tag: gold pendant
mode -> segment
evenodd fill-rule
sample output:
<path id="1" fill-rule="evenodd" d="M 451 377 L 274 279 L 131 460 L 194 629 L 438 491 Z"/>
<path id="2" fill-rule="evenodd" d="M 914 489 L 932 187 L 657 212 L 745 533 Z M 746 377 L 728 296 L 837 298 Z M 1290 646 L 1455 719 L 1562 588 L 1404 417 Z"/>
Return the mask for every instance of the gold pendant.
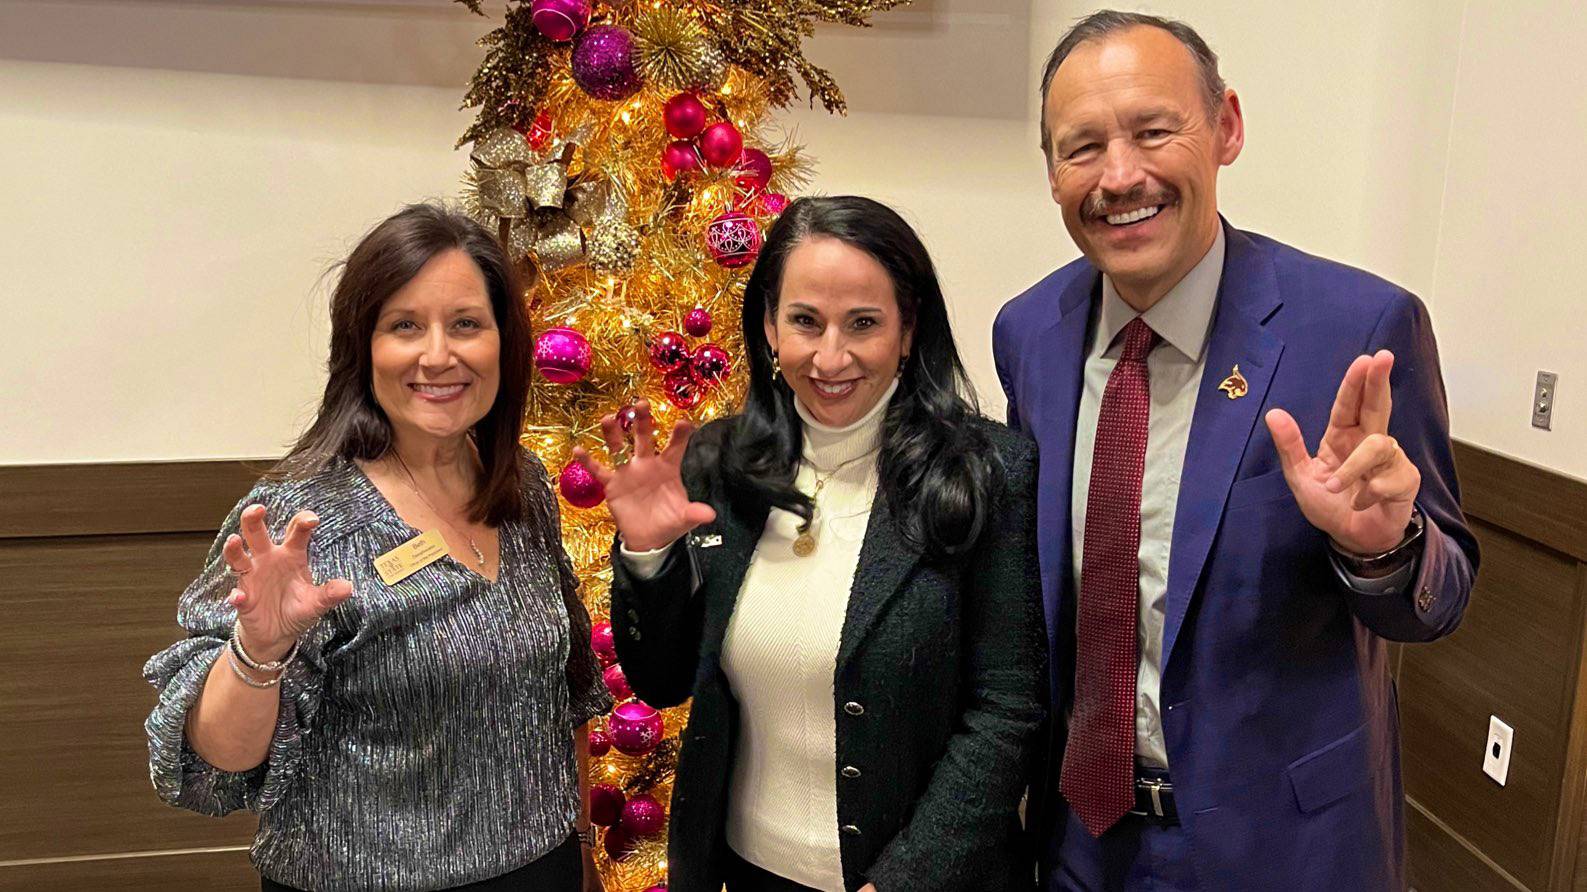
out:
<path id="1" fill-rule="evenodd" d="M 792 549 L 796 556 L 801 557 L 806 557 L 812 554 L 816 549 L 816 539 L 810 532 L 806 531 L 799 534 L 793 544 Z"/>
<path id="2" fill-rule="evenodd" d="M 1226 393 L 1230 400 L 1238 399 L 1248 394 L 1248 383 L 1241 373 L 1237 364 L 1233 368 L 1231 375 L 1224 379 L 1218 389 Z"/>

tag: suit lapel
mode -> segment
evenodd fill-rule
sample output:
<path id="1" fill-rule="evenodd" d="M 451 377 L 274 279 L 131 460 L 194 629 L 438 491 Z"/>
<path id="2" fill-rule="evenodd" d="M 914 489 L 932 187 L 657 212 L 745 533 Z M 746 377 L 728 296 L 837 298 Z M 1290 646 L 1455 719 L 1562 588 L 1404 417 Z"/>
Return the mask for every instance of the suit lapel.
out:
<path id="1" fill-rule="evenodd" d="M 1221 522 L 1230 487 L 1253 431 L 1284 348 L 1284 342 L 1262 326 L 1282 303 L 1275 270 L 1269 255 L 1244 234 L 1225 225 L 1227 251 L 1209 343 L 1206 364 L 1195 407 L 1176 510 L 1169 571 L 1162 663 L 1167 666 Z M 1238 400 L 1217 389 L 1237 364 L 1248 385 L 1248 393 Z"/>
<path id="2" fill-rule="evenodd" d="M 1025 417 L 1031 433 L 1042 446 L 1038 512 L 1038 549 L 1043 581 L 1043 600 L 1050 647 L 1054 644 L 1065 608 L 1063 594 L 1070 590 L 1071 563 L 1071 508 L 1074 450 L 1079 401 L 1081 397 L 1088 325 L 1101 277 L 1094 271 L 1076 277 L 1058 298 L 1059 315 L 1031 352 L 1032 373 L 1021 378 L 1023 386 L 1033 391 L 1021 401 L 1031 406 Z"/>
<path id="3" fill-rule="evenodd" d="M 769 511 L 746 512 L 729 502 L 717 505 L 719 519 L 715 529 L 722 540 L 720 545 L 709 549 L 694 545 L 702 565 L 704 594 L 708 598 L 705 609 L 705 627 L 702 632 L 702 647 L 716 660 L 720 656 L 727 627 L 734 611 L 744 578 L 767 519 Z"/>
<path id="4" fill-rule="evenodd" d="M 897 593 L 921 557 L 921 551 L 907 541 L 890 507 L 879 492 L 873 503 L 851 589 L 845 619 L 841 633 L 837 665 L 840 670 L 848 662 L 885 607 Z"/>

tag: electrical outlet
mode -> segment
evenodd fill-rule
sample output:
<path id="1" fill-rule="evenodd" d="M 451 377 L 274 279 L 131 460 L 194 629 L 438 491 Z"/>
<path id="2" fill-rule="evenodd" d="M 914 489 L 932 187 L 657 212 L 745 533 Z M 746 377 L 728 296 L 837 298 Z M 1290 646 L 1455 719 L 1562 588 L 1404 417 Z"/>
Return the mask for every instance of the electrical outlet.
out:
<path id="1" fill-rule="evenodd" d="M 1495 716 L 1491 716 L 1484 752 L 1483 771 L 1501 786 L 1506 784 L 1513 745 L 1514 732 L 1510 726 Z"/>
<path id="2" fill-rule="evenodd" d="M 1558 374 L 1544 371 L 1538 371 L 1532 403 L 1532 427 L 1544 430 L 1551 430 L 1552 412 L 1558 380 Z"/>

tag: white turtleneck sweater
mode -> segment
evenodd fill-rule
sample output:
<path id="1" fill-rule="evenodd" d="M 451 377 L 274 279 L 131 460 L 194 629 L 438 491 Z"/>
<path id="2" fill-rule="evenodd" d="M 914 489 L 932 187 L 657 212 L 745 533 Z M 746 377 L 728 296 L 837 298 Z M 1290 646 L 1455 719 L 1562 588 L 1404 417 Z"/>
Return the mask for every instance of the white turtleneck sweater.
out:
<path id="1" fill-rule="evenodd" d="M 724 641 L 722 666 L 740 707 L 740 726 L 732 773 L 726 829 L 729 844 L 745 861 L 816 890 L 844 890 L 837 819 L 835 681 L 836 660 L 851 588 L 878 483 L 877 461 L 885 413 L 897 381 L 864 417 L 843 429 L 822 425 L 795 401 L 803 423 L 803 454 L 794 484 L 803 492 L 813 493 L 818 477 L 827 481 L 816 499 L 817 510 L 811 530 L 818 544 L 814 553 L 801 559 L 792 551 L 801 518 L 773 508 L 746 573 Z M 666 549 L 638 554 L 623 549 L 624 558 L 641 577 L 657 573 Z"/>

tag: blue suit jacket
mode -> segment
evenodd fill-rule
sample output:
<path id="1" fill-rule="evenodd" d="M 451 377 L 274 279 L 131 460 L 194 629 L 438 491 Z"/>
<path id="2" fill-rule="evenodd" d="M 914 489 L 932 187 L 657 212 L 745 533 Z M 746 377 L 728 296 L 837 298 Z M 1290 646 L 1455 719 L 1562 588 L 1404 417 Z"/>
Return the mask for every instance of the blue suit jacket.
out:
<path id="1" fill-rule="evenodd" d="M 1468 600 L 1478 552 L 1460 509 L 1436 344 L 1425 307 L 1413 294 L 1369 274 L 1225 225 L 1227 252 L 1178 498 L 1168 582 L 1160 705 L 1177 801 L 1201 881 L 1210 889 L 1403 889 L 1403 824 L 1396 697 L 1386 642 L 1433 640 L 1454 630 Z M 1083 258 L 1055 272 L 1004 306 L 994 327 L 994 351 L 1012 426 L 1029 432 L 1039 443 L 1038 530 L 1053 698 L 1048 758 L 1032 784 L 1031 818 L 1041 849 L 1070 817 L 1057 786 L 1073 686 L 1076 593 L 1071 582 L 1070 513 L 1074 438 L 1088 323 L 1100 298 L 1100 273 Z M 1344 586 L 1330 567 L 1326 537 L 1305 521 L 1288 488 L 1262 415 L 1273 406 L 1290 411 L 1315 452 L 1343 374 L 1356 356 L 1385 348 L 1394 352 L 1392 433 L 1423 475 L 1417 503 L 1426 517 L 1425 548 L 1411 592 L 1363 597 Z M 1237 363 L 1249 386 L 1249 395 L 1232 401 L 1217 387 Z"/>

